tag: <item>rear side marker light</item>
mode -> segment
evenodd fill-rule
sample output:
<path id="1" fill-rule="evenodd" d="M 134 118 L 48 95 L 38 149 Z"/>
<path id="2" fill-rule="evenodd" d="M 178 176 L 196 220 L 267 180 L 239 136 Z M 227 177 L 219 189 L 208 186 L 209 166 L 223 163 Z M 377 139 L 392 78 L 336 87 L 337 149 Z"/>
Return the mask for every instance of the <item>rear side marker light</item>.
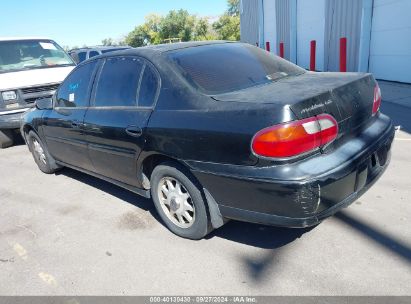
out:
<path id="1" fill-rule="evenodd" d="M 330 115 L 326 114 L 322 114 L 317 116 L 305 119 L 277 125 L 266 128 L 256 133 L 252 141 L 252 150 L 255 155 L 270 158 L 288 158 L 303 154 L 325 146 L 335 140 L 338 134 L 338 122 Z"/>
<path id="2" fill-rule="evenodd" d="M 378 85 L 379 84 L 377 84 L 374 89 L 374 98 L 373 103 L 372 114 L 375 115 L 379 110 L 381 104 L 382 98 L 381 91 Z"/>

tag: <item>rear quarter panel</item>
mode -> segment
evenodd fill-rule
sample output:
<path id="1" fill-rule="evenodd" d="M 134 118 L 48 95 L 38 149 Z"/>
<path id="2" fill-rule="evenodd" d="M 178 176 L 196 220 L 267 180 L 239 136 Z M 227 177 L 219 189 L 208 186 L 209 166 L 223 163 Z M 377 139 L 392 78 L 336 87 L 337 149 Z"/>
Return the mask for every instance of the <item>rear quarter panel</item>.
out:
<path id="1" fill-rule="evenodd" d="M 251 153 L 251 141 L 255 133 L 261 129 L 277 123 L 294 119 L 292 112 L 288 107 L 281 107 L 274 105 L 247 103 L 225 102 L 217 101 L 207 96 L 190 96 L 195 100 L 194 105 L 189 103 L 185 104 L 186 108 L 174 109 L 156 109 L 153 113 L 148 124 L 146 150 L 163 154 L 177 159 L 240 165 L 255 165 L 259 159 Z M 179 103 L 178 98 L 174 103 Z"/>

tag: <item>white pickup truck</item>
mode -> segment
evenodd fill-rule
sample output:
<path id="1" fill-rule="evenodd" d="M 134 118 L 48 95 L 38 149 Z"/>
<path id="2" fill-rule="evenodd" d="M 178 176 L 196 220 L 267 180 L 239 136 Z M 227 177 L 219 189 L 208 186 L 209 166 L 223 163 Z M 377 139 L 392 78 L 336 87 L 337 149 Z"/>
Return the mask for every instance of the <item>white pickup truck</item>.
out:
<path id="1" fill-rule="evenodd" d="M 4 37 L 0 37 L 0 148 L 4 148 L 12 145 L 14 136 L 16 135 L 20 127 L 20 121 L 22 114 L 30 108 L 34 107 L 35 99 L 52 96 L 60 84 L 75 66 L 75 64 L 72 59 L 57 43 L 50 39 L 46 38 L 30 37 L 24 38 Z"/>

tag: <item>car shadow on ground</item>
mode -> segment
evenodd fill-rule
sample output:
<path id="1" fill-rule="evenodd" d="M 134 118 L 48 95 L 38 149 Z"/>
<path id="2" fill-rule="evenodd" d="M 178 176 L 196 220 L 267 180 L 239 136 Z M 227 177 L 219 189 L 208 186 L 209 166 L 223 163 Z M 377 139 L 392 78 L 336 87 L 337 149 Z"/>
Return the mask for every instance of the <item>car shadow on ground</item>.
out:
<path id="1" fill-rule="evenodd" d="M 401 126 L 400 129 L 410 134 L 411 134 L 411 107 L 408 107 L 393 103 L 389 102 L 384 102 L 384 100 L 381 106 L 381 112 L 384 114 L 389 116 L 392 120 L 394 125 L 397 126 Z"/>
<path id="2" fill-rule="evenodd" d="M 286 254 L 287 246 L 305 233 L 309 232 L 313 228 L 299 229 L 292 229 L 268 227 L 262 231 L 257 226 L 249 230 L 247 236 L 241 235 L 246 231 L 239 229 L 235 232 L 236 225 L 242 225 L 238 222 L 231 227 L 227 226 L 225 232 L 223 227 L 220 233 L 217 229 L 216 234 L 221 234 L 225 238 L 250 244 L 251 239 L 251 244 L 255 243 L 258 247 L 267 248 L 272 248 L 268 252 L 254 256 L 242 256 L 241 260 L 245 267 L 247 273 L 254 282 L 262 282 L 276 266 L 280 264 L 282 259 Z M 381 249 L 399 257 L 410 265 L 411 263 L 411 246 L 399 240 L 385 232 L 379 228 L 366 223 L 348 214 L 347 212 L 341 211 L 334 216 L 340 221 L 354 229 L 356 233 L 363 235 L 381 247 Z M 322 229 L 320 224 L 317 229 Z"/>
<path id="3" fill-rule="evenodd" d="M 255 256 L 251 255 L 240 255 L 240 261 L 245 271 L 252 281 L 259 283 L 268 275 L 268 271 L 273 269 L 281 262 L 281 258 L 285 255 L 284 251 L 296 240 L 317 227 L 316 226 L 305 228 L 286 228 L 260 225 L 236 221 L 230 221 L 220 228 L 214 231 L 205 238 L 210 239 L 217 237 L 255 247 L 268 250 L 260 252 Z"/>
<path id="4" fill-rule="evenodd" d="M 211 232 L 206 238 L 208 240 L 217 237 L 255 247 L 267 249 L 276 249 L 290 243 L 312 229 L 313 228 L 297 229 L 273 227 L 236 221 L 230 221 L 222 227 Z M 155 209 L 153 202 L 132 192 L 93 176 L 69 168 L 65 168 L 55 174 L 59 175 L 63 175 L 98 189 L 118 198 L 128 203 L 151 213 L 154 218 L 164 226 Z"/>
<path id="5" fill-rule="evenodd" d="M 222 227 L 215 230 L 205 237 L 206 240 L 211 240 L 215 238 L 220 238 L 250 246 L 267 250 L 257 256 L 242 256 L 241 261 L 245 266 L 245 270 L 252 280 L 256 282 L 261 282 L 272 268 L 280 262 L 285 252 L 293 242 L 312 230 L 321 228 L 322 225 L 305 228 L 282 228 L 242 222 L 231 220 Z M 164 226 L 154 207 L 152 201 L 110 183 L 84 173 L 66 168 L 57 173 L 84 183 L 107 193 L 135 206 L 151 213 L 152 216 Z M 411 264 L 411 247 L 404 243 L 387 234 L 381 230 L 357 219 L 344 212 L 340 212 L 335 215 L 336 218 L 352 228 L 359 233 L 380 245 L 383 249 L 387 250 L 400 257 Z"/>
<path id="6" fill-rule="evenodd" d="M 111 183 L 90 175 L 73 169 L 68 168 L 64 168 L 56 173 L 56 175 L 63 175 L 70 178 L 86 184 L 93 187 L 103 191 L 108 194 L 118 198 L 128 203 L 151 213 L 153 217 L 161 223 L 161 220 L 156 211 L 153 202 L 150 200 L 132 192 L 115 185 Z"/>
<path id="7" fill-rule="evenodd" d="M 411 265 L 411 248 L 410 244 L 405 244 L 405 243 L 386 233 L 382 230 L 377 227 L 372 226 L 350 215 L 346 212 L 343 211 L 336 214 L 335 217 L 342 222 L 347 225 L 355 229 L 359 233 L 373 241 L 379 245 L 384 249 L 390 251 L 404 260 Z"/>
<path id="8" fill-rule="evenodd" d="M 231 220 L 222 227 L 213 231 L 204 238 L 209 241 L 215 238 L 220 238 L 250 246 L 269 250 L 257 259 L 251 256 L 241 258 L 246 265 L 245 270 L 248 275 L 255 281 L 259 281 L 263 278 L 270 266 L 278 260 L 286 246 L 293 242 L 304 234 L 316 227 L 298 229 L 274 227 Z M 120 187 L 90 175 L 69 168 L 65 168 L 55 174 L 59 175 L 63 175 L 96 188 L 120 199 L 128 203 L 151 213 L 152 216 L 167 229 L 157 213 L 152 201 Z"/>
<path id="9" fill-rule="evenodd" d="M 316 227 L 302 228 L 288 228 L 268 226 L 243 222 L 231 220 L 222 227 L 212 232 L 206 236 L 206 239 L 210 239 L 217 237 L 259 248 L 266 249 L 278 249 L 290 243 L 299 238 L 304 234 Z"/>

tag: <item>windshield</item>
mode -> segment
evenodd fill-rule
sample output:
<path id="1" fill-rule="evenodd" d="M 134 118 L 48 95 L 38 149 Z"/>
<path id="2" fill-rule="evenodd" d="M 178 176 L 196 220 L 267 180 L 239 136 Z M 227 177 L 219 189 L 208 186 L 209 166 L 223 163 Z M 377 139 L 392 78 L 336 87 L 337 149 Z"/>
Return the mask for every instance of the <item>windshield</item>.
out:
<path id="1" fill-rule="evenodd" d="M 171 51 L 168 56 L 179 68 L 185 78 L 192 84 L 207 94 L 221 94 L 276 81 L 282 78 L 297 75 L 304 73 L 303 69 L 287 61 L 256 47 L 246 44 L 234 43 L 219 44 L 207 45 Z"/>
<path id="2" fill-rule="evenodd" d="M 56 67 L 60 66 L 75 65 L 71 58 L 67 55 L 61 47 L 53 41 L 49 40 L 18 40 L 14 41 L 0 41 L 0 73 L 23 70 L 43 68 Z"/>

